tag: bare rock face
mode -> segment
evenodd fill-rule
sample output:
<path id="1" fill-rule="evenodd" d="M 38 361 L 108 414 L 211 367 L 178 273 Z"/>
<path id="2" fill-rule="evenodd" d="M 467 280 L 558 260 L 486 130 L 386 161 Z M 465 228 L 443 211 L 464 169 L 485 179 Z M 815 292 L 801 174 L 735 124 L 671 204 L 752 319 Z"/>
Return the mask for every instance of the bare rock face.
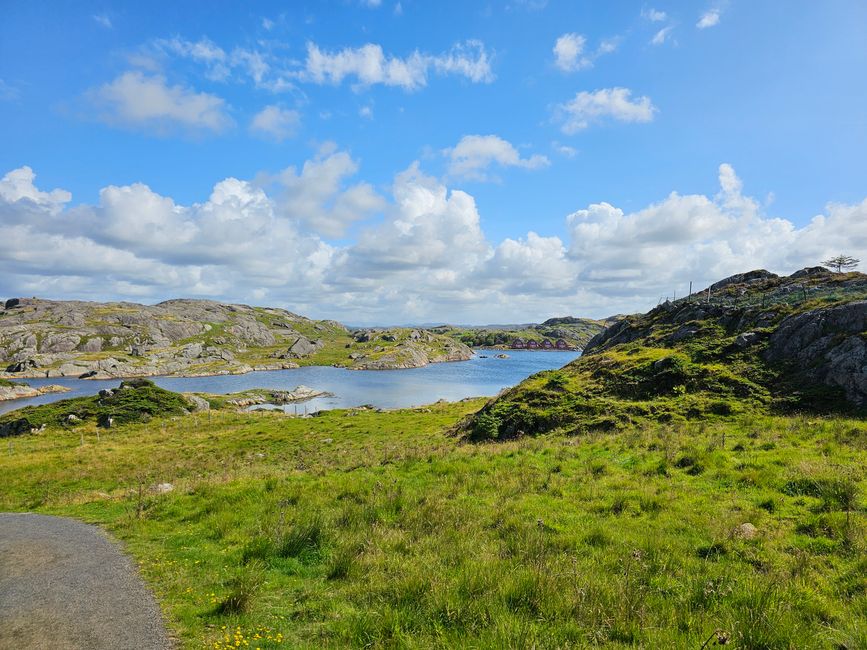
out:
<path id="1" fill-rule="evenodd" d="M 843 389 L 849 401 L 859 406 L 867 405 L 867 342 L 862 336 L 867 330 L 867 301 L 860 301 L 834 307 L 802 313 L 783 320 L 770 338 L 765 357 L 768 362 L 793 365 L 808 380 Z"/>
<path id="2" fill-rule="evenodd" d="M 287 354 L 287 358 L 300 358 L 308 356 L 314 353 L 324 345 L 324 342 L 320 340 L 312 341 L 303 336 L 299 336 L 290 347 Z"/>
<path id="3" fill-rule="evenodd" d="M 750 283 L 780 277 L 775 274 L 762 269 L 742 273 L 733 275 L 717 282 L 710 286 L 711 291 L 715 291 L 733 284 L 739 284 Z"/>

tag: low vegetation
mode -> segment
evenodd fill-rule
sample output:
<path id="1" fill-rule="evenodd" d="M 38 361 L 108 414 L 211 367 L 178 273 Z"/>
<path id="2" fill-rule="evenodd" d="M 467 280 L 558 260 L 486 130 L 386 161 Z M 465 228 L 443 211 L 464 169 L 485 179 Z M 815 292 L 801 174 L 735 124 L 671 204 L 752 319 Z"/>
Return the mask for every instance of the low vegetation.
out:
<path id="1" fill-rule="evenodd" d="M 482 327 L 456 327 L 447 325 L 433 328 L 434 332 L 447 335 L 456 340 L 471 347 L 497 348 L 508 349 L 518 339 L 524 342 L 534 341 L 540 344 L 547 341 L 554 345 L 558 341 L 563 341 L 571 348 L 581 349 L 594 336 L 602 331 L 609 322 L 583 318 L 564 317 L 549 319 L 540 324 L 507 325 Z"/>
<path id="2" fill-rule="evenodd" d="M 645 314 L 627 317 L 589 342 L 584 355 L 561 369 L 535 375 L 485 406 L 480 413 L 461 423 L 459 430 L 471 439 L 502 439 L 560 431 L 573 434 L 596 430 L 626 429 L 647 423 L 708 422 L 738 414 L 809 413 L 863 414 L 864 408 L 863 379 L 857 379 L 853 361 L 867 352 L 864 335 L 867 330 L 867 276 L 859 273 L 835 274 L 819 269 L 811 269 L 784 279 L 761 270 L 727 279 L 711 291 L 672 303 L 668 302 Z"/>
<path id="3" fill-rule="evenodd" d="M 867 573 L 865 531 L 867 425 L 860 419 L 743 414 L 699 421 L 641 421 L 627 429 L 591 429 L 489 443 L 468 443 L 443 432 L 483 404 L 478 400 L 395 412 L 335 411 L 311 418 L 223 411 L 164 418 L 98 431 L 92 422 L 15 438 L 0 462 L 4 478 L 0 509 L 68 515 L 99 524 L 124 541 L 159 598 L 169 623 L 186 648 L 366 647 L 568 648 L 589 646 L 699 648 L 708 639 L 740 648 L 864 648 L 867 643 Z M 728 383 L 724 376 L 699 377 L 695 380 Z"/>
<path id="4" fill-rule="evenodd" d="M 191 406 L 183 396 L 156 386 L 153 382 L 143 379 L 134 379 L 121 382 L 118 389 L 103 391 L 99 395 L 62 400 L 52 403 L 18 409 L 0 416 L 0 435 L 18 435 L 49 426 L 70 427 L 90 423 L 103 427 L 149 421 L 155 417 L 167 417 L 185 414 Z"/>

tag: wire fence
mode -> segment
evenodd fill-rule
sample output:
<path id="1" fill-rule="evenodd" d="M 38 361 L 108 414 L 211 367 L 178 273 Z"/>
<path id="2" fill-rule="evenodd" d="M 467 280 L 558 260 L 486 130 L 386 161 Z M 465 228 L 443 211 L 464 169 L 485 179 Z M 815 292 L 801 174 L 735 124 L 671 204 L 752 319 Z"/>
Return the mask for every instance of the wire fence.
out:
<path id="1" fill-rule="evenodd" d="M 835 286 L 826 284 L 811 285 L 806 283 L 785 285 L 769 290 L 755 291 L 740 287 L 735 294 L 727 287 L 720 288 L 716 293 L 712 290 L 706 290 L 678 298 L 676 296 L 659 298 L 658 305 L 668 302 L 678 307 L 689 303 L 698 305 L 703 304 L 733 309 L 766 308 L 778 305 L 798 305 L 812 301 L 831 303 L 840 301 L 867 300 L 867 282 L 839 283 Z"/>

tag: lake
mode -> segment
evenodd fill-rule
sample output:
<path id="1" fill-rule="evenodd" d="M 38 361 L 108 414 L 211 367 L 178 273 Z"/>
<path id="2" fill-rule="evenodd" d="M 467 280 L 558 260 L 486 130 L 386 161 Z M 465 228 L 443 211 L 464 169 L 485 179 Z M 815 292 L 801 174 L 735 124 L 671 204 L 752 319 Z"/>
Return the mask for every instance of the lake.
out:
<path id="1" fill-rule="evenodd" d="M 286 370 L 253 372 L 241 375 L 224 375 L 205 377 L 150 377 L 156 384 L 169 390 L 180 392 L 204 392 L 222 394 L 257 388 L 288 390 L 300 385 L 332 393 L 334 397 L 322 397 L 280 407 L 290 413 L 369 405 L 381 408 L 403 408 L 433 403 L 439 400 L 456 401 L 467 397 L 492 396 L 504 388 L 513 386 L 536 372 L 559 368 L 581 355 L 579 351 L 539 351 L 507 350 L 508 359 L 498 359 L 495 355 L 504 351 L 479 349 L 471 360 L 459 362 L 438 363 L 415 369 L 366 371 L 320 366 L 312 366 Z M 62 378 L 27 379 L 26 383 L 36 387 L 51 384 L 59 384 L 71 388 L 71 392 L 45 395 L 34 398 L 0 402 L 0 413 L 29 405 L 48 403 L 65 398 L 96 394 L 100 389 L 117 387 L 119 380 L 85 380 Z"/>

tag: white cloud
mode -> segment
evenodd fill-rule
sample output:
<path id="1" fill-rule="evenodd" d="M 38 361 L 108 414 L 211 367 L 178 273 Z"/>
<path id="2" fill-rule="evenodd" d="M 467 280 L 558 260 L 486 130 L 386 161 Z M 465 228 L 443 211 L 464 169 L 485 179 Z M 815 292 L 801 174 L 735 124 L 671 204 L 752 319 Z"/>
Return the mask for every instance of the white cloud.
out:
<path id="1" fill-rule="evenodd" d="M 354 222 L 362 220 L 383 209 L 385 201 L 368 183 L 358 183 L 347 187 L 345 181 L 357 173 L 359 166 L 346 152 L 335 151 L 326 145 L 313 160 L 306 161 L 299 174 L 294 167 L 287 167 L 273 179 L 278 190 L 276 209 L 279 214 L 298 223 L 305 229 L 326 237 L 341 237 Z"/>
<path id="2" fill-rule="evenodd" d="M 673 26 L 667 26 L 657 31 L 651 40 L 651 45 L 661 45 L 665 43 L 670 37 L 671 33 L 673 29 Z"/>
<path id="3" fill-rule="evenodd" d="M 101 27 L 108 29 L 112 29 L 113 27 L 112 21 L 108 15 L 104 13 L 93 15 L 94 21 L 98 23 Z"/>
<path id="4" fill-rule="evenodd" d="M 297 110 L 285 109 L 275 105 L 269 105 L 264 108 L 253 117 L 250 126 L 251 131 L 257 134 L 279 142 L 294 136 L 300 124 L 300 114 Z"/>
<path id="5" fill-rule="evenodd" d="M 647 309 L 675 291 L 681 296 L 691 281 L 699 288 L 730 274 L 760 267 L 787 274 L 842 251 L 867 260 L 867 200 L 851 205 L 832 204 L 802 227 L 764 214 L 760 202 L 744 194 L 744 184 L 729 164 L 719 166 L 719 190 L 714 196 L 671 194 L 642 209 L 628 212 L 605 201 L 589 205 L 566 217 L 564 237 L 533 232 L 492 242 L 483 232 L 481 216 L 473 197 L 421 172 L 417 162 L 395 176 L 389 198 L 378 195 L 368 183 L 351 182 L 360 165 L 347 154 L 327 145 L 310 161 L 255 183 L 232 177 L 219 181 L 205 200 L 184 206 L 141 183 L 103 188 L 97 204 L 68 207 L 69 192 L 40 190 L 29 167 L 13 170 L 0 179 L 0 294 L 154 301 L 175 296 L 199 296 L 285 306 L 301 313 L 359 322 L 451 321 L 456 322 L 526 322 L 565 313 L 596 316 Z M 357 229 L 352 238 L 339 244 L 323 242 L 319 232 L 344 232 L 351 223 Z"/>
<path id="6" fill-rule="evenodd" d="M 590 66 L 592 63 L 590 59 L 583 55 L 586 44 L 586 37 L 575 33 L 568 33 L 560 36 L 556 41 L 553 50 L 555 57 L 555 65 L 563 71 L 568 72 L 579 70 Z"/>
<path id="7" fill-rule="evenodd" d="M 45 209 L 49 214 L 56 214 L 62 210 L 63 206 L 71 200 L 71 194 L 64 190 L 58 189 L 48 192 L 39 191 L 34 184 L 36 176 L 31 167 L 25 166 L 8 172 L 0 181 L 0 199 L 8 203 L 23 201 L 31 202 L 37 206 Z"/>
<path id="8" fill-rule="evenodd" d="M 264 16 L 261 21 L 262 28 L 267 31 L 271 31 L 275 25 L 274 21 Z"/>
<path id="9" fill-rule="evenodd" d="M 517 167 L 527 169 L 536 169 L 547 167 L 550 163 L 547 157 L 537 154 L 532 155 L 527 158 L 522 158 L 516 148 L 509 142 L 495 135 L 465 135 L 455 147 L 444 150 L 443 154 L 449 159 L 448 173 L 452 176 L 484 181 L 489 179 L 486 173 L 489 167 L 494 164 L 506 167 Z"/>
<path id="10" fill-rule="evenodd" d="M 567 158 L 574 158 L 578 154 L 578 150 L 575 148 L 556 141 L 551 143 L 552 148 L 559 154 Z"/>
<path id="11" fill-rule="evenodd" d="M 161 132 L 179 127 L 186 129 L 219 132 L 229 127 L 233 123 L 226 111 L 225 102 L 219 97 L 206 93 L 199 93 L 179 85 L 170 86 L 162 75 L 149 76 L 139 71 L 129 71 L 90 93 L 91 97 L 103 110 L 100 116 L 106 123 L 151 129 Z"/>
<path id="12" fill-rule="evenodd" d="M 363 118 L 368 120 L 373 119 L 373 110 L 371 106 L 364 106 L 359 109 L 359 116 Z"/>
<path id="13" fill-rule="evenodd" d="M 576 33 L 566 33 L 557 38 L 553 49 L 555 65 L 563 72 L 572 72 L 592 67 L 595 60 L 601 56 L 616 51 L 620 41 L 618 37 L 602 40 L 594 52 L 586 52 L 587 41 L 584 36 Z"/>
<path id="14" fill-rule="evenodd" d="M 428 72 L 433 71 L 439 74 L 462 76 L 476 83 L 491 82 L 494 77 L 490 62 L 490 57 L 483 44 L 477 41 L 466 41 L 439 55 L 429 55 L 415 51 L 406 58 L 386 56 L 381 46 L 372 43 L 356 48 L 346 48 L 332 52 L 323 51 L 315 43 L 308 43 L 307 57 L 302 78 L 313 83 L 338 85 L 348 78 L 354 78 L 359 88 L 378 84 L 401 87 L 407 90 L 413 90 L 426 86 Z"/>
<path id="15" fill-rule="evenodd" d="M 555 118 L 562 123 L 561 130 L 567 134 L 573 134 L 588 127 L 593 123 L 609 118 L 623 122 L 650 122 L 657 110 L 647 95 L 631 99 L 631 90 L 620 87 L 595 90 L 594 92 L 581 91 L 571 100 L 556 107 Z"/>
<path id="16" fill-rule="evenodd" d="M 662 22 L 667 18 L 667 14 L 663 11 L 657 10 L 653 8 L 648 8 L 641 11 L 641 16 L 651 22 Z"/>
<path id="17" fill-rule="evenodd" d="M 704 29 L 715 26 L 720 22 L 721 14 L 721 8 L 714 8 L 705 12 L 696 24 L 697 29 Z"/>

